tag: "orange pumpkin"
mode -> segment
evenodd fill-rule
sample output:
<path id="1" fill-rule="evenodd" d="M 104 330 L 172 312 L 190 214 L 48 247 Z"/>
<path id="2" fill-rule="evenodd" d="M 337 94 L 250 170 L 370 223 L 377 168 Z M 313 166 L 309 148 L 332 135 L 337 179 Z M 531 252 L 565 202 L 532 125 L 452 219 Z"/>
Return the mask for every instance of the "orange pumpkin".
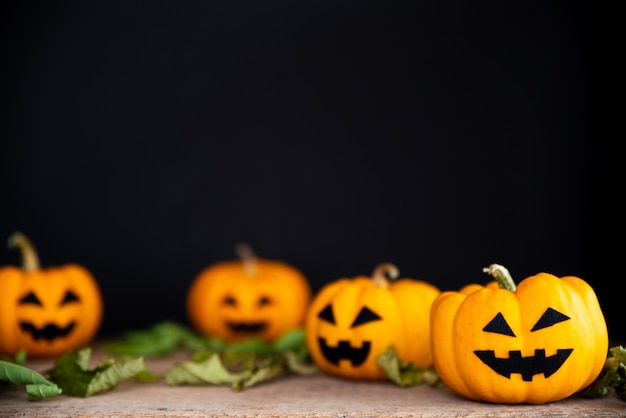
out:
<path id="1" fill-rule="evenodd" d="M 608 347 L 608 333 L 604 317 L 594 290 L 581 278 L 573 276 L 558 277 L 544 272 L 525 278 L 517 287 L 505 267 L 494 264 L 484 270 L 496 278 L 498 286 L 494 288 L 492 284 L 466 293 L 449 291 L 443 293 L 433 302 L 431 318 L 434 363 L 439 376 L 448 387 L 460 395 L 470 399 L 498 403 L 524 403 L 539 404 L 561 400 L 590 385 L 601 371 L 606 359 Z"/>
<path id="2" fill-rule="evenodd" d="M 387 380 L 387 375 L 377 361 L 377 357 L 393 345 L 399 358 L 420 367 L 428 367 L 432 365 L 430 329 L 430 310 L 432 302 L 441 293 L 437 287 L 424 281 L 406 278 L 389 282 L 386 277 L 397 278 L 398 270 L 394 264 L 384 263 L 376 267 L 372 277 L 360 276 L 351 279 L 343 278 L 327 284 L 315 296 L 308 311 L 305 328 L 307 345 L 312 358 L 319 368 L 327 373 L 341 377 L 358 380 Z"/>
<path id="3" fill-rule="evenodd" d="M 477 290 L 480 290 L 484 288 L 493 289 L 497 289 L 500 287 L 497 281 L 493 280 L 484 285 L 479 284 L 475 283 L 472 283 L 464 285 L 458 292 L 464 295 L 468 295 L 473 292 Z"/>
<path id="4" fill-rule="evenodd" d="M 225 261 L 214 264 L 201 271 L 190 286 L 186 304 L 188 316 L 193 326 L 207 336 L 222 338 L 227 341 L 237 341 L 252 337 L 273 341 L 288 331 L 302 326 L 306 310 L 311 298 L 311 289 L 305 276 L 296 268 L 284 262 L 257 258 L 249 246 L 242 244 L 235 247 L 240 260 Z"/>
<path id="5" fill-rule="evenodd" d="M 0 268 L 0 353 L 12 355 L 23 349 L 31 357 L 51 357 L 58 356 L 70 350 L 81 348 L 92 340 L 99 328 L 103 314 L 103 301 L 97 282 L 88 270 L 77 264 L 68 264 L 60 267 L 40 268 L 37 253 L 27 237 L 17 231 L 9 238 L 9 247 L 19 247 L 22 253 L 23 267 L 7 266 Z"/>

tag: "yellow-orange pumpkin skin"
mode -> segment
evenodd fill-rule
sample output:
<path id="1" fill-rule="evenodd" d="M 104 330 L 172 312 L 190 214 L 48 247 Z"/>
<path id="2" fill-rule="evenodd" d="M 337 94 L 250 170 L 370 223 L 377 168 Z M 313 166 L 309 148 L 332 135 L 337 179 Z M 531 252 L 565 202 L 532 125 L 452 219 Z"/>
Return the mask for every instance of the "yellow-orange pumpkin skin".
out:
<path id="1" fill-rule="evenodd" d="M 499 287 L 498 282 L 494 280 L 484 285 L 473 283 L 467 284 L 460 289 L 459 293 L 466 295 L 470 294 L 471 293 L 476 290 L 479 290 L 484 288 L 493 289 L 498 289 Z"/>
<path id="2" fill-rule="evenodd" d="M 399 358 L 404 361 L 409 361 L 419 367 L 432 367 L 432 358 L 430 345 L 430 310 L 432 302 L 440 293 L 439 289 L 433 285 L 424 281 L 405 278 L 390 282 L 365 276 L 358 276 L 353 278 L 342 278 L 326 285 L 316 294 L 309 308 L 305 324 L 305 331 L 307 346 L 312 359 L 319 368 L 326 373 L 346 379 L 378 381 L 388 379 L 384 371 L 377 363 L 377 357 L 393 345 Z"/>
<path id="3" fill-rule="evenodd" d="M 103 315 L 103 299 L 98 285 L 92 274 L 85 268 L 77 264 L 67 264 L 62 266 L 43 268 L 35 268 L 27 270 L 13 266 L 0 267 L 0 354 L 13 355 L 22 349 L 31 357 L 55 357 L 87 345 L 97 334 Z"/>
<path id="4" fill-rule="evenodd" d="M 540 404 L 561 400 L 585 388 L 598 376 L 602 369 L 608 353 L 608 333 L 606 323 L 594 291 L 584 280 L 573 276 L 559 277 L 546 273 L 540 273 L 523 280 L 515 290 L 485 287 L 468 292 L 443 292 L 433 303 L 431 315 L 432 343 L 435 368 L 444 383 L 458 394 L 469 399 L 494 403 L 513 404 L 521 403 Z"/>
<path id="5" fill-rule="evenodd" d="M 303 326 L 304 318 L 312 293 L 309 283 L 302 272 L 289 264 L 278 260 L 255 259 L 250 263 L 244 260 L 222 261 L 207 267 L 197 275 L 189 289 L 187 299 L 187 309 L 188 317 L 193 326 L 207 336 L 221 338 L 227 341 L 239 341 L 254 337 L 269 341 L 274 341 L 286 332 Z"/>

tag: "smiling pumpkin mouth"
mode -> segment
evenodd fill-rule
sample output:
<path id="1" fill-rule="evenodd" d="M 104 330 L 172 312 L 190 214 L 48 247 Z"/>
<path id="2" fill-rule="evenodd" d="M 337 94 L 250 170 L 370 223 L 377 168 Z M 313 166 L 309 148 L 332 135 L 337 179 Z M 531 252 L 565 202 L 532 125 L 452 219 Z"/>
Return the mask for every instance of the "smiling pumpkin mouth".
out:
<path id="1" fill-rule="evenodd" d="M 264 331 L 264 330 L 268 328 L 268 324 L 265 322 L 227 322 L 227 327 L 232 331 L 239 334 L 251 334 L 260 333 Z"/>
<path id="2" fill-rule="evenodd" d="M 478 350 L 474 351 L 475 355 L 488 366 L 497 373 L 509 379 L 511 374 L 516 373 L 521 374 L 523 381 L 532 381 L 534 375 L 543 374 L 546 379 L 556 372 L 568 358 L 574 349 L 558 349 L 555 355 L 546 357 L 544 349 L 536 349 L 534 355 L 523 357 L 520 350 L 510 350 L 508 358 L 497 358 L 493 350 Z"/>
<path id="3" fill-rule="evenodd" d="M 319 337 L 318 340 L 322 353 L 327 360 L 334 365 L 337 366 L 340 360 L 345 359 L 349 360 L 354 368 L 364 363 L 368 356 L 370 351 L 371 343 L 365 340 L 360 348 L 352 347 L 349 341 L 341 339 L 335 347 L 327 345 L 326 340 L 323 338 Z"/>
<path id="4" fill-rule="evenodd" d="M 73 321 L 65 327 L 60 327 L 53 323 L 48 323 L 40 329 L 31 322 L 23 321 L 19 323 L 20 329 L 31 336 L 35 341 L 42 339 L 49 341 L 67 336 L 73 330 L 76 325 L 76 321 Z"/>

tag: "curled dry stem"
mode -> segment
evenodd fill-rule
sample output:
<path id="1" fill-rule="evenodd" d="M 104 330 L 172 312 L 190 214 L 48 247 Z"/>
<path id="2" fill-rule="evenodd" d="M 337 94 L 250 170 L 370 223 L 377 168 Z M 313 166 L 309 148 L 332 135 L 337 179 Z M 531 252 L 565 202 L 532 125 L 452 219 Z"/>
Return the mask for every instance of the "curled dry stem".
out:
<path id="1" fill-rule="evenodd" d="M 390 263 L 382 263 L 375 267 L 372 277 L 374 284 L 380 287 L 387 288 L 388 286 L 388 279 L 396 279 L 399 275 L 399 270 L 394 264 Z"/>
<path id="2" fill-rule="evenodd" d="M 241 260 L 243 264 L 243 268 L 248 276 L 253 276 L 256 270 L 257 257 L 255 253 L 250 246 L 246 243 L 238 243 L 235 247 L 235 252 Z"/>
<path id="3" fill-rule="evenodd" d="M 38 256 L 36 251 L 30 240 L 21 232 L 15 232 L 8 238 L 8 246 L 11 250 L 16 248 L 20 250 L 22 258 L 22 269 L 27 272 L 38 270 L 40 266 Z"/>
<path id="4" fill-rule="evenodd" d="M 483 268 L 483 272 L 490 274 L 497 281 L 500 288 L 508 290 L 514 292 L 516 291 L 516 285 L 511 276 L 508 270 L 504 266 L 497 264 L 491 264 L 489 267 Z"/>

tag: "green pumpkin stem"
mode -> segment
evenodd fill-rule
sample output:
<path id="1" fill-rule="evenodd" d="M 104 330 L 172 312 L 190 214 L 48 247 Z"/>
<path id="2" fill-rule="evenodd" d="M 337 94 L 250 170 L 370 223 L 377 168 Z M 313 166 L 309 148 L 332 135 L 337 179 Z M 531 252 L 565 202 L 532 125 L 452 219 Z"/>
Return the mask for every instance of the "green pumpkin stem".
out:
<path id="1" fill-rule="evenodd" d="M 508 290 L 514 292 L 516 291 L 516 285 L 511 276 L 508 270 L 504 266 L 497 264 L 491 264 L 489 267 L 483 268 L 483 272 L 487 273 L 494 277 L 498 284 L 500 288 Z"/>
<path id="2" fill-rule="evenodd" d="M 380 263 L 375 269 L 372 275 L 372 278 L 375 285 L 384 288 L 388 288 L 388 278 L 395 279 L 399 276 L 399 270 L 394 264 L 390 263 Z"/>
<path id="3" fill-rule="evenodd" d="M 27 272 L 31 272 L 39 269 L 40 267 L 38 255 L 34 247 L 28 238 L 20 232 L 15 232 L 8 238 L 8 246 L 10 249 L 19 248 L 22 258 L 22 269 Z"/>
<path id="4" fill-rule="evenodd" d="M 235 252 L 242 261 L 244 270 L 248 276 L 253 276 L 256 269 L 257 256 L 249 245 L 245 243 L 238 243 L 235 247 Z"/>

